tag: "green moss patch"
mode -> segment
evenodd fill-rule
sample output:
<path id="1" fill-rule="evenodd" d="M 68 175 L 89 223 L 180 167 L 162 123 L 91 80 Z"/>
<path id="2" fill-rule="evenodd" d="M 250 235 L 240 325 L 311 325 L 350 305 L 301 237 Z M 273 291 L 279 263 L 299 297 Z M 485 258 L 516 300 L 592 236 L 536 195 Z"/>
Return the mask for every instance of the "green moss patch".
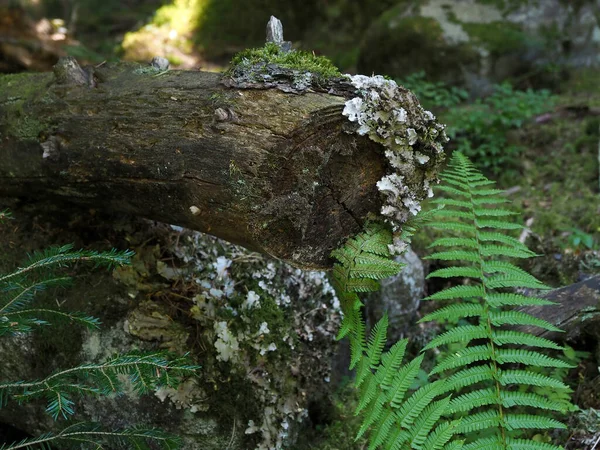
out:
<path id="1" fill-rule="evenodd" d="M 357 68 L 359 73 L 380 73 L 395 77 L 401 78 L 421 70 L 425 72 L 433 81 L 444 81 L 451 84 L 460 84 L 463 80 L 465 68 L 469 71 L 478 71 L 480 56 L 470 43 L 461 43 L 451 44 L 445 41 L 443 30 L 437 20 L 432 18 L 415 16 L 411 17 L 398 17 L 397 9 L 393 9 L 386 13 L 371 26 L 364 39 L 362 44 Z"/>
<path id="2" fill-rule="evenodd" d="M 48 83 L 52 78 L 52 73 L 46 74 L 20 74 L 0 75 L 0 112 L 4 117 L 4 132 L 21 140 L 36 140 L 40 134 L 48 128 L 47 126 L 31 115 L 27 113 L 27 104 L 34 101 L 44 95 Z"/>
<path id="3" fill-rule="evenodd" d="M 462 27 L 470 36 L 474 41 L 481 44 L 494 55 L 500 55 L 519 50 L 531 45 L 531 36 L 528 36 L 518 25 L 507 22 L 498 21 L 489 23 L 462 23 Z"/>
<path id="4" fill-rule="evenodd" d="M 283 68 L 313 73 L 326 79 L 342 76 L 340 72 L 330 60 L 323 56 L 317 56 L 310 52 L 295 50 L 288 52 L 284 52 L 276 43 L 268 43 L 263 47 L 244 50 L 235 55 L 231 62 L 232 68 L 254 68 L 273 64 Z"/>

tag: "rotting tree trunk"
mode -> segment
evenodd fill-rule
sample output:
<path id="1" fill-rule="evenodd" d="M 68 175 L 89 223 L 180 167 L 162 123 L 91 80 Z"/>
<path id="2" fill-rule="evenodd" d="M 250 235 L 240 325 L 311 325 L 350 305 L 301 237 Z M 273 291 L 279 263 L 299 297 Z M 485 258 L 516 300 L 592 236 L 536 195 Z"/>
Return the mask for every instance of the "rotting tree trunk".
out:
<path id="1" fill-rule="evenodd" d="M 518 327 L 523 331 L 557 341 L 575 341 L 587 335 L 591 335 L 600 342 L 600 275 L 595 275 L 583 281 L 551 291 L 541 297 L 557 303 L 553 306 L 531 306 L 519 308 L 519 310 L 545 320 L 562 329 L 564 333 L 549 331 L 536 327 Z"/>
<path id="2" fill-rule="evenodd" d="M 73 59 L 62 59 L 53 73 L 0 76 L 0 197 L 26 197 L 46 201 L 61 198 L 82 206 L 140 216 L 209 233 L 254 250 L 275 256 L 299 267 L 312 269 L 329 267 L 329 252 L 347 237 L 358 231 L 369 212 L 377 212 L 382 204 L 375 184 L 384 174 L 386 161 L 380 146 L 367 138 L 344 132 L 348 122 L 341 114 L 345 98 L 341 95 L 313 92 L 297 95 L 276 90 L 238 89 L 223 86 L 219 74 L 190 71 L 153 72 L 149 67 L 124 63 L 104 65 L 92 71 L 82 70 Z"/>

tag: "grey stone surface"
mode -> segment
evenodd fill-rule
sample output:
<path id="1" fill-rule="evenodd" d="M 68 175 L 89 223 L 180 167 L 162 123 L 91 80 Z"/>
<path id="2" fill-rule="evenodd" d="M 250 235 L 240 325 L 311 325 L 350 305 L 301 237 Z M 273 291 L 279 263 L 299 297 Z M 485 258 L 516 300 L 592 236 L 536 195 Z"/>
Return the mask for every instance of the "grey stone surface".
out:
<path id="1" fill-rule="evenodd" d="M 161 71 L 165 71 L 169 69 L 170 64 L 168 59 L 163 57 L 158 56 L 154 56 L 150 64 L 155 68 Z"/>
<path id="2" fill-rule="evenodd" d="M 339 304 L 325 273 L 303 271 L 204 234 L 146 221 L 115 222 L 95 230 L 95 240 L 82 242 L 78 233 L 63 225 L 52 226 L 47 219 L 41 219 L 46 228 L 35 229 L 36 242 L 54 239 L 58 232 L 66 242 L 76 241 L 78 247 L 105 248 L 111 238 L 137 251 L 132 264 L 109 272 L 97 270 L 77 277 L 72 287 L 59 291 L 49 291 L 38 299 L 43 304 L 93 315 L 103 322 L 99 331 L 88 331 L 74 325 L 42 327 L 31 334 L 0 338 L 0 382 L 41 379 L 58 370 L 89 362 L 100 362 L 115 354 L 137 349 L 150 351 L 164 349 L 179 354 L 191 352 L 194 363 L 202 366 L 195 378 L 187 380 L 179 389 L 160 389 L 142 397 L 131 390 L 120 396 L 75 398 L 75 420 L 99 422 L 109 430 L 139 425 L 154 426 L 183 437 L 185 450 L 275 450 L 289 448 L 301 432 L 311 405 L 331 393 L 331 360 L 337 346 L 335 339 L 340 320 Z M 0 423 L 7 423 L 34 436 L 64 428 L 64 420 L 56 424 L 45 411 L 44 400 L 20 405 L 12 400 L 0 410 Z M 16 260 L 22 259 L 33 240 L 25 225 L 36 220 L 14 209 L 15 221 L 0 226 L 5 239 L 0 244 L 0 253 Z"/>
<path id="3" fill-rule="evenodd" d="M 424 2 L 400 2 L 380 16 L 367 31 L 359 59 L 358 70 L 362 73 L 383 73 L 395 77 L 402 77 L 423 69 L 431 78 L 452 83 L 464 83 L 476 90 L 485 90 L 489 85 L 512 77 L 535 76 L 537 81 L 551 82 L 550 77 L 556 77 L 556 66 L 579 67 L 600 66 L 600 0 L 585 0 L 578 2 L 568 2 L 557 0 L 506 2 L 491 2 L 483 0 L 431 0 Z"/>
<path id="4" fill-rule="evenodd" d="M 388 341 L 394 342 L 404 337 L 416 321 L 416 315 L 420 302 L 424 295 L 425 277 L 423 265 L 417 254 L 410 247 L 405 253 L 396 257 L 397 261 L 407 265 L 397 276 L 382 280 L 380 292 L 369 295 L 366 304 L 366 316 L 371 327 L 387 312 L 389 321 L 388 332 Z"/>

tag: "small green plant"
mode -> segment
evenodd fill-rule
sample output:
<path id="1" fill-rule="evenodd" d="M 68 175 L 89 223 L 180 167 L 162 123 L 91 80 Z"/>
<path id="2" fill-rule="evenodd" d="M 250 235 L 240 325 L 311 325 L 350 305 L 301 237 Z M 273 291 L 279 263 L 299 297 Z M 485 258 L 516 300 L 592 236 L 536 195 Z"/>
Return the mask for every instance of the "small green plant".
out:
<path id="1" fill-rule="evenodd" d="M 427 80 L 426 75 L 424 71 L 420 71 L 412 74 L 397 82 L 413 92 L 418 98 L 421 104 L 428 109 L 445 108 L 450 108 L 456 106 L 468 99 L 468 92 L 464 89 L 453 86 L 449 86 L 443 82 L 432 82 Z"/>
<path id="2" fill-rule="evenodd" d="M 124 354 L 116 355 L 104 362 L 84 364 L 55 372 L 41 380 L 21 381 L 0 381 L 0 409 L 10 401 L 21 403 L 38 399 L 46 400 L 46 411 L 54 420 L 71 418 L 75 413 L 75 396 L 120 394 L 125 392 L 124 377 L 137 392 L 143 394 L 162 386 L 176 387 L 183 376 L 191 375 L 198 367 L 191 364 L 187 356 L 174 357 L 163 352 L 146 353 L 133 351 Z M 71 279 L 62 269 L 82 263 L 88 263 L 109 268 L 129 263 L 133 252 L 112 250 L 105 252 L 82 250 L 74 251 L 70 244 L 33 254 L 23 266 L 8 274 L 0 275 L 0 338 L 31 332 L 42 326 L 70 326 L 75 323 L 91 329 L 99 328 L 99 319 L 84 314 L 39 307 L 35 305 L 35 295 L 49 288 L 70 285 Z M 34 449 L 67 448 L 82 448 L 81 445 L 91 445 L 95 448 L 109 448 L 104 445 L 118 445 L 122 448 L 141 449 L 159 448 L 169 450 L 179 448 L 181 439 L 153 428 L 136 427 L 119 430 L 106 430 L 97 424 L 77 422 L 56 433 L 49 433 L 14 443 L 0 443 L 0 450 Z"/>
<path id="3" fill-rule="evenodd" d="M 451 303 L 423 317 L 422 322 L 449 320 L 458 324 L 432 340 L 422 351 L 437 349 L 445 355 L 429 373 L 429 382 L 416 383 L 425 354 L 403 364 L 407 341 L 402 339 L 385 352 L 387 323 L 385 316 L 374 326 L 367 340 L 361 312 L 362 304 L 356 293 L 377 290 L 377 280 L 401 268 L 390 258 L 388 247 L 393 237 L 382 225 L 369 224 L 366 230 L 331 255 L 339 261 L 334 267 L 334 281 L 340 297 L 344 316 L 339 337 L 349 336 L 351 348 L 351 368 L 356 368 L 355 382 L 360 397 L 356 413 L 364 416 L 358 436 L 369 434 L 369 449 L 420 450 L 444 449 L 555 450 L 561 447 L 535 441 L 523 432 L 528 430 L 566 428 L 549 413 L 554 411 L 563 412 L 571 408 L 568 398 L 569 389 L 561 380 L 543 373 L 542 369 L 568 369 L 572 364 L 526 347 L 560 350 L 560 346 L 550 340 L 509 328 L 516 325 L 527 325 L 560 332 L 550 323 L 514 309 L 522 305 L 544 305 L 552 303 L 539 297 L 527 297 L 511 290 L 520 288 L 543 289 L 547 286 L 504 258 L 527 258 L 536 256 L 508 232 L 522 227 L 505 219 L 514 213 L 501 207 L 506 200 L 463 154 L 456 152 L 442 178 L 446 183 L 439 189 L 452 197 L 436 200 L 442 207 L 430 213 L 430 225 L 456 235 L 435 240 L 431 246 L 443 248 L 429 258 L 463 264 L 439 269 L 428 275 L 448 280 L 461 279 L 463 284 L 447 288 L 426 299 Z M 451 346 L 457 346 L 450 352 L 443 350 Z"/>
<path id="4" fill-rule="evenodd" d="M 589 250 L 594 250 L 596 247 L 596 241 L 593 234 L 588 233 L 581 229 L 576 227 L 571 227 L 564 230 L 567 234 L 567 242 L 564 248 L 569 248 L 574 251 Z"/>
<path id="5" fill-rule="evenodd" d="M 496 86 L 492 95 L 483 99 L 476 100 L 473 104 L 463 108 L 452 109 L 445 117 L 448 124 L 448 135 L 456 142 L 457 150 L 469 158 L 481 169 L 496 174 L 509 167 L 521 151 L 521 147 L 507 142 L 507 132 L 521 127 L 534 116 L 545 112 L 553 106 L 554 100 L 549 91 L 544 90 L 538 91 L 529 90 L 525 91 L 515 91 L 510 84 L 506 83 Z"/>

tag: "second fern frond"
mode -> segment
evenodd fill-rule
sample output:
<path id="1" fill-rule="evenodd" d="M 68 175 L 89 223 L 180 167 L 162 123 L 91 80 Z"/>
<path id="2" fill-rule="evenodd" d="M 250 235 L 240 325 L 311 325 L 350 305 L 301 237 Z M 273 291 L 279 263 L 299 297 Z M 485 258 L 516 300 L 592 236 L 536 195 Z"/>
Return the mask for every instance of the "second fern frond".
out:
<path id="1" fill-rule="evenodd" d="M 430 246 L 441 249 L 428 258 L 462 264 L 432 271 L 428 276 L 442 278 L 459 277 L 467 281 L 460 285 L 447 288 L 427 298 L 436 301 L 451 301 L 450 305 L 425 316 L 420 322 L 436 320 L 460 321 L 458 325 L 434 339 L 425 347 L 443 349 L 450 345 L 463 347 L 446 353 L 430 373 L 449 379 L 444 391 L 456 393 L 448 408 L 448 412 L 462 418 L 456 432 L 466 435 L 469 442 L 463 449 L 551 449 L 560 448 L 523 438 L 520 430 L 565 428 L 563 424 L 548 415 L 548 411 L 565 411 L 569 405 L 552 399 L 534 386 L 550 390 L 569 390 L 560 380 L 532 371 L 531 367 L 569 368 L 569 363 L 545 354 L 541 349 L 562 349 L 557 344 L 541 337 L 510 329 L 510 325 L 527 325 L 557 332 L 556 326 L 526 313 L 512 310 L 513 306 L 551 304 L 546 299 L 514 293 L 512 289 L 544 289 L 548 287 L 505 258 L 527 258 L 535 256 L 523 243 L 505 233 L 521 227 L 506 219 L 515 213 L 500 206 L 508 201 L 461 153 L 456 152 L 441 179 L 446 183 L 438 188 L 451 197 L 435 200 L 446 207 L 435 214 L 440 220 L 429 225 L 454 233 L 456 237 L 446 237 L 435 240 Z"/>

